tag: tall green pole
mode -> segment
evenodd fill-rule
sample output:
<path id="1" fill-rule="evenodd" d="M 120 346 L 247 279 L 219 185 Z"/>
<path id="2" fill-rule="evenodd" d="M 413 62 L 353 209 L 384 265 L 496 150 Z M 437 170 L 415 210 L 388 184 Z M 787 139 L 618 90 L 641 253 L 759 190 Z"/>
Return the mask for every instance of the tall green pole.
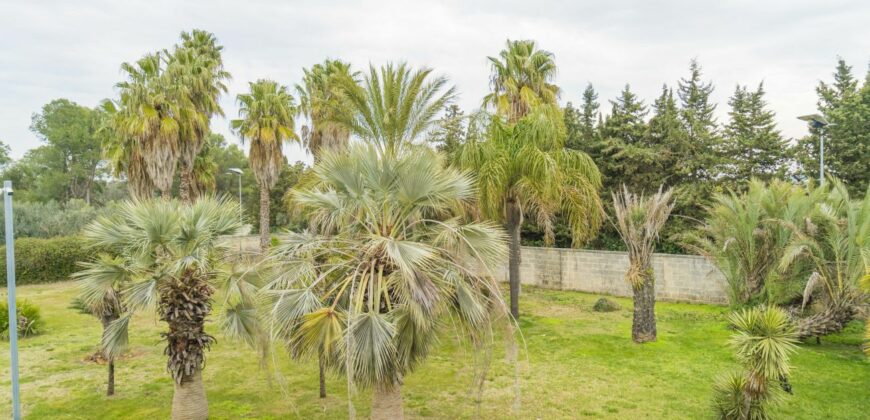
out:
<path id="1" fill-rule="evenodd" d="M 3 192 L 5 205 L 5 226 L 6 248 L 7 282 L 8 308 L 8 329 L 10 345 L 10 366 L 12 390 L 12 407 L 13 411 L 12 418 L 16 420 L 21 420 L 20 405 L 19 382 L 18 351 L 17 334 L 18 321 L 16 304 L 14 242 L 12 196 L 13 192 L 11 181 L 6 180 L 4 184 Z"/>

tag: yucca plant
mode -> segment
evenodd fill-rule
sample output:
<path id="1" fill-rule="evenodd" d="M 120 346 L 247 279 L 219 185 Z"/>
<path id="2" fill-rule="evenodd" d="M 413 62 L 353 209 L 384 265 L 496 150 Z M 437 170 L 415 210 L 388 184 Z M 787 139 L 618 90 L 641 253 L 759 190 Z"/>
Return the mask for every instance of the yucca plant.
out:
<path id="1" fill-rule="evenodd" d="M 783 390 L 791 392 L 788 377 L 790 370 L 790 357 L 796 351 L 797 336 L 788 315 L 781 309 L 773 306 L 741 310 L 730 315 L 729 321 L 735 331 L 730 342 L 743 369 L 723 378 L 715 387 L 713 405 L 716 418 L 731 420 L 767 419 L 771 418 L 769 407 L 780 400 Z"/>
<path id="2" fill-rule="evenodd" d="M 106 326 L 102 339 L 102 347 L 108 358 L 113 359 L 122 352 L 127 343 L 128 327 L 133 313 L 149 309 L 156 310 L 159 319 L 167 324 L 168 330 L 161 335 L 166 342 L 167 368 L 176 385 L 172 405 L 172 417 L 176 419 L 204 419 L 208 417 L 208 407 L 201 374 L 206 352 L 215 340 L 205 330 L 205 321 L 210 316 L 217 286 L 225 292 L 220 325 L 228 336 L 254 342 L 258 332 L 254 298 L 258 286 L 251 283 L 251 277 L 235 275 L 227 269 L 224 259 L 229 250 L 219 242 L 222 235 L 234 234 L 240 227 L 238 202 L 204 197 L 188 206 L 174 200 L 133 201 L 122 204 L 110 215 L 99 218 L 84 230 L 84 236 L 91 245 L 105 248 L 118 257 L 110 260 L 104 257 L 89 264 L 80 275 L 83 299 L 89 305 L 122 305 L 120 317 Z"/>
<path id="3" fill-rule="evenodd" d="M 475 197 L 472 180 L 467 173 L 445 167 L 441 157 L 427 148 L 403 148 L 404 152 L 383 154 L 377 146 L 356 144 L 345 153 L 326 153 L 313 170 L 315 184 L 291 191 L 293 201 L 309 218 L 313 231 L 292 233 L 271 251 L 269 281 L 265 293 L 273 300 L 269 311 L 274 338 L 285 341 L 296 358 L 324 356 L 330 370 L 347 376 L 350 394 L 354 386 L 373 388 L 372 419 L 402 419 L 404 414 L 401 393 L 403 378 L 424 362 L 447 318 L 452 316 L 471 335 L 486 334 L 497 319 L 505 319 L 506 309 L 490 270 L 505 257 L 505 235 L 491 222 L 467 222 L 463 210 Z"/>
<path id="4" fill-rule="evenodd" d="M 655 341 L 657 337 L 655 313 L 655 280 L 651 260 L 652 254 L 660 232 L 673 209 L 672 190 L 662 191 L 661 186 L 657 193 L 648 197 L 631 193 L 624 184 L 620 193 L 613 192 L 613 197 L 616 227 L 628 251 L 629 269 L 625 276 L 632 288 L 634 309 L 633 315 L 632 340 L 637 343 Z"/>

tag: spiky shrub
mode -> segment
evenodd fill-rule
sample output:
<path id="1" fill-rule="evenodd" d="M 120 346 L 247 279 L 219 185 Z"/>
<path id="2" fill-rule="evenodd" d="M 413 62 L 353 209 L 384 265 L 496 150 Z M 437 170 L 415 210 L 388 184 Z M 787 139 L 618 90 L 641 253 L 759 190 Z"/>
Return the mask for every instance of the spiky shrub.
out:
<path id="1" fill-rule="evenodd" d="M 723 378 L 715 387 L 713 406 L 717 419 L 770 419 L 770 406 L 780 400 L 782 395 L 781 388 L 790 392 L 788 377 L 790 369 L 790 356 L 796 349 L 797 338 L 794 328 L 785 312 L 777 307 L 770 306 L 743 310 L 733 313 L 728 320 L 735 331 L 730 341 L 742 369 Z"/>
<path id="2" fill-rule="evenodd" d="M 617 229 L 628 251 L 629 269 L 625 276 L 634 291 L 634 308 L 632 332 L 632 338 L 635 342 L 640 343 L 656 340 L 655 299 L 654 275 L 651 263 L 651 258 L 659 233 L 667 220 L 674 206 L 671 190 L 663 191 L 660 187 L 658 192 L 648 197 L 632 193 L 623 185 L 622 191 L 613 193 L 614 211 Z"/>
<path id="3" fill-rule="evenodd" d="M 349 386 L 373 387 L 372 418 L 403 418 L 401 391 L 403 378 L 424 362 L 446 317 L 454 316 L 471 336 L 488 332 L 494 320 L 507 312 L 494 279 L 485 274 L 506 255 L 504 233 L 490 222 L 465 222 L 464 209 L 474 197 L 471 178 L 465 173 L 444 167 L 440 157 L 429 149 L 413 149 L 404 153 L 383 155 L 373 146 L 355 145 L 344 154 L 326 153 L 313 171 L 316 181 L 314 185 L 291 191 L 293 202 L 308 216 L 314 232 L 292 233 L 275 248 L 269 260 L 272 266 L 268 294 L 272 299 L 270 315 L 275 338 L 285 340 L 295 357 L 325 357 L 331 370 L 347 375 Z"/>
<path id="4" fill-rule="evenodd" d="M 19 337 L 26 337 L 40 334 L 44 326 L 44 322 L 37 306 L 27 301 L 16 302 L 17 321 L 13 324 L 17 326 L 17 332 Z M 8 317 L 8 304 L 5 298 L 0 302 L 0 339 L 9 340 L 9 331 L 10 323 Z"/>
<path id="5" fill-rule="evenodd" d="M 201 376 L 206 352 L 215 339 L 204 331 L 205 322 L 212 312 L 213 297 L 218 285 L 224 290 L 225 302 L 220 306 L 224 311 L 220 324 L 231 337 L 246 337 L 258 331 L 253 309 L 256 286 L 247 284 L 249 277 L 232 275 L 222 260 L 228 251 L 219 240 L 220 236 L 235 233 L 240 226 L 238 203 L 205 197 L 188 206 L 173 200 L 156 200 L 124 203 L 111 215 L 99 218 L 85 230 L 84 237 L 93 245 L 107 248 L 120 259 L 114 262 L 131 270 L 130 281 L 121 290 L 125 312 L 107 326 L 102 339 L 102 346 L 108 357 L 113 358 L 122 352 L 127 342 L 129 323 L 133 313 L 148 309 L 156 310 L 159 319 L 167 324 L 168 330 L 161 335 L 166 342 L 167 369 L 176 383 L 172 411 L 173 418 L 204 419 L 208 416 L 207 402 Z M 99 303 L 100 296 L 105 296 L 117 276 L 92 273 L 82 275 L 85 300 L 92 304 Z M 95 269 L 107 261 L 95 261 L 90 268 Z"/>

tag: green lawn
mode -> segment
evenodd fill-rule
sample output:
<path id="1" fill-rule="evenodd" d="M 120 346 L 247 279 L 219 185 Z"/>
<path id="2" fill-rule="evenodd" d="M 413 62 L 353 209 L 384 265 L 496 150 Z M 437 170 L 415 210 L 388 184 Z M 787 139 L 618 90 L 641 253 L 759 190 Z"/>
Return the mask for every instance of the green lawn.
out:
<path id="1" fill-rule="evenodd" d="M 631 301 L 617 298 L 624 310 L 612 313 L 597 313 L 590 310 L 596 296 L 571 292 L 557 292 L 525 288 L 521 307 L 525 315 L 521 323 L 527 351 L 519 364 L 522 404 L 519 416 L 510 415 L 514 392 L 514 366 L 504 361 L 504 344 L 496 342 L 480 407 L 476 403 L 472 376 L 480 358 L 448 331 L 426 365 L 406 378 L 405 399 L 407 416 L 422 418 L 521 418 L 709 418 L 709 403 L 713 379 L 736 366 L 726 343 L 729 334 L 723 317 L 728 309 L 714 306 L 660 303 L 657 307 L 659 342 L 637 346 L 630 341 Z M 66 308 L 77 291 L 72 283 L 19 287 L 19 297 L 37 304 L 42 310 L 47 329 L 43 335 L 21 340 L 22 396 L 26 418 L 168 418 L 173 386 L 165 370 L 159 333 L 163 326 L 152 316 L 135 319 L 129 354 L 118 363 L 116 397 L 104 397 L 105 367 L 84 361 L 94 350 L 101 330 L 96 320 Z M 318 400 L 316 363 L 294 363 L 284 354 L 276 354 L 264 368 L 255 353 L 243 345 L 218 338 L 220 342 L 210 351 L 204 375 L 213 418 L 347 418 L 346 381 L 334 377 L 328 381 L 329 398 Z M 777 409 L 777 418 L 867 418 L 870 401 L 870 363 L 859 350 L 862 325 L 855 321 L 844 334 L 802 346 L 794 358 L 792 383 L 796 394 Z M 0 343 L 0 418 L 9 416 L 8 342 Z M 368 415 L 368 393 L 361 390 L 353 400 L 359 418 Z"/>

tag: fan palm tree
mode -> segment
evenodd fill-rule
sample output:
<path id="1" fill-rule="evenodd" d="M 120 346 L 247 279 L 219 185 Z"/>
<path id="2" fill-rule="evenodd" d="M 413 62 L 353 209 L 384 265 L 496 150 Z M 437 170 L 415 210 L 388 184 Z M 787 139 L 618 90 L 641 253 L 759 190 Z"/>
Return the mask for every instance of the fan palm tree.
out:
<path id="1" fill-rule="evenodd" d="M 287 341 L 297 357 L 324 355 L 330 369 L 347 375 L 349 384 L 373 388 L 372 419 L 402 419 L 403 413 L 401 390 L 403 378 L 424 362 L 448 316 L 458 319 L 469 334 L 484 334 L 505 309 L 490 271 L 505 255 L 504 237 L 499 228 L 488 222 L 465 222 L 464 209 L 474 198 L 473 181 L 466 173 L 446 167 L 434 151 L 421 147 L 398 154 L 383 154 L 376 145 L 352 145 L 346 153 L 326 153 L 314 170 L 315 184 L 291 191 L 294 202 L 309 218 L 314 231 L 292 234 L 274 249 L 270 260 L 275 266 L 266 289 L 273 302 L 270 314 L 276 336 Z"/>
<path id="2" fill-rule="evenodd" d="M 565 129 L 560 119 L 553 119 L 548 109 L 533 108 L 529 114 L 512 124 L 499 117 L 492 117 L 483 140 L 470 139 L 460 150 L 458 157 L 459 166 L 477 174 L 480 209 L 484 216 L 503 222 L 507 228 L 510 246 L 509 259 L 509 275 L 512 316 L 518 317 L 520 247 L 520 229 L 525 218 L 529 215 L 533 222 L 544 229 L 546 242 L 552 243 L 554 218 L 559 211 L 566 216 L 573 235 L 573 244 L 578 247 L 596 234 L 602 222 L 603 210 L 599 195 L 601 176 L 595 164 L 587 154 L 563 148 Z"/>
<path id="3" fill-rule="evenodd" d="M 414 143 L 417 138 L 431 127 L 437 114 L 455 97 L 455 87 L 444 89 L 448 82 L 447 78 L 442 76 L 431 78 L 432 70 L 427 68 L 412 70 L 405 62 L 398 65 L 388 64 L 377 70 L 372 65 L 360 86 L 351 78 L 341 78 L 342 90 L 352 112 L 335 115 L 337 123 L 350 128 L 352 133 L 373 144 L 384 154 L 396 154 Z"/>
<path id="4" fill-rule="evenodd" d="M 107 99 L 99 105 L 100 120 L 97 134 L 100 139 L 103 157 L 109 162 L 109 166 L 114 176 L 126 178 L 129 190 L 133 197 L 144 200 L 152 197 L 154 186 L 145 167 L 145 163 L 139 143 L 136 138 L 125 132 L 123 109 L 120 103 Z"/>
<path id="5" fill-rule="evenodd" d="M 798 321 L 798 335 L 801 339 L 813 336 L 817 337 L 841 331 L 854 317 L 858 306 L 866 302 L 866 296 L 860 289 L 860 282 L 867 272 L 867 262 L 870 257 L 870 187 L 862 201 L 851 200 L 847 187 L 838 179 L 832 179 L 824 188 L 824 199 L 817 203 L 804 229 L 795 228 L 790 241 L 783 252 L 779 268 L 785 270 L 800 262 L 808 263 L 813 270 L 804 292 L 804 306 L 812 295 L 817 295 L 824 309 L 820 312 Z"/>
<path id="6" fill-rule="evenodd" d="M 304 69 L 303 83 L 295 87 L 299 100 L 299 109 L 308 118 L 310 126 L 303 127 L 303 139 L 316 164 L 323 152 L 330 150 L 341 150 L 347 146 L 350 135 L 350 128 L 339 122 L 343 115 L 348 115 L 353 112 L 343 90 L 347 84 L 354 85 L 358 83 L 359 72 L 351 72 L 350 64 L 337 60 L 326 59 L 323 63 L 316 64 L 309 69 Z"/>
<path id="7" fill-rule="evenodd" d="M 729 420 L 770 419 L 769 407 L 771 403 L 777 402 L 780 396 L 779 387 L 790 393 L 791 388 L 788 382 L 790 356 L 797 348 L 797 340 L 794 328 L 785 312 L 777 307 L 772 306 L 765 308 L 754 308 L 733 313 L 730 317 L 730 322 L 735 331 L 730 342 L 735 351 L 743 370 L 726 377 L 715 387 L 714 410 L 717 418 Z"/>
<path id="8" fill-rule="evenodd" d="M 260 247 L 263 252 L 268 248 L 270 240 L 270 191 L 278 179 L 281 167 L 285 164 L 282 147 L 284 142 L 292 140 L 299 141 L 295 128 L 294 118 L 296 109 L 293 97 L 286 88 L 273 81 L 263 79 L 250 83 L 250 93 L 237 95 L 239 106 L 239 118 L 231 122 L 232 128 L 238 133 L 242 140 L 250 142 L 249 158 L 251 167 L 260 187 Z"/>
<path id="9" fill-rule="evenodd" d="M 672 190 L 662 191 L 661 186 L 657 193 L 647 197 L 629 192 L 625 185 L 620 193 L 613 192 L 613 199 L 616 224 L 616 228 L 627 248 L 629 260 L 629 269 L 625 276 L 632 288 L 634 296 L 633 301 L 634 307 L 632 331 L 632 340 L 637 343 L 655 341 L 657 337 L 655 313 L 655 282 L 651 259 L 655 244 L 664 225 L 673 209 Z"/>
<path id="10" fill-rule="evenodd" d="M 552 83 L 556 73 L 556 67 L 553 54 L 545 50 L 538 49 L 535 42 L 531 40 L 521 40 L 515 41 L 507 40 L 504 49 L 499 53 L 499 57 L 488 57 L 492 67 L 491 82 L 492 92 L 484 98 L 484 105 L 494 108 L 498 114 L 506 118 L 510 123 L 514 123 L 529 113 L 534 108 L 540 106 L 548 106 L 552 109 L 556 109 L 560 89 Z"/>
<path id="11" fill-rule="evenodd" d="M 258 285 L 250 283 L 250 276 L 235 275 L 224 267 L 222 260 L 229 250 L 220 243 L 220 236 L 235 233 L 240 227 L 238 204 L 228 200 L 218 200 L 206 197 L 186 206 L 174 200 L 139 201 L 123 203 L 113 214 L 99 218 L 84 230 L 84 236 L 90 245 L 107 249 L 118 257 L 112 260 L 102 259 L 92 262 L 79 276 L 82 282 L 83 300 L 92 305 L 102 305 L 111 288 L 125 279 L 126 286 L 122 288 L 124 312 L 118 319 L 110 323 L 104 332 L 101 346 L 111 361 L 123 350 L 127 342 L 129 321 L 135 312 L 151 308 L 156 309 L 159 319 L 167 323 L 168 331 L 162 334 L 166 342 L 167 368 L 176 384 L 171 411 L 173 419 L 204 419 L 208 417 L 208 407 L 201 374 L 206 351 L 215 340 L 203 330 L 211 311 L 216 287 L 223 289 L 225 297 L 220 325 L 228 336 L 254 342 L 258 329 L 253 305 Z"/>

